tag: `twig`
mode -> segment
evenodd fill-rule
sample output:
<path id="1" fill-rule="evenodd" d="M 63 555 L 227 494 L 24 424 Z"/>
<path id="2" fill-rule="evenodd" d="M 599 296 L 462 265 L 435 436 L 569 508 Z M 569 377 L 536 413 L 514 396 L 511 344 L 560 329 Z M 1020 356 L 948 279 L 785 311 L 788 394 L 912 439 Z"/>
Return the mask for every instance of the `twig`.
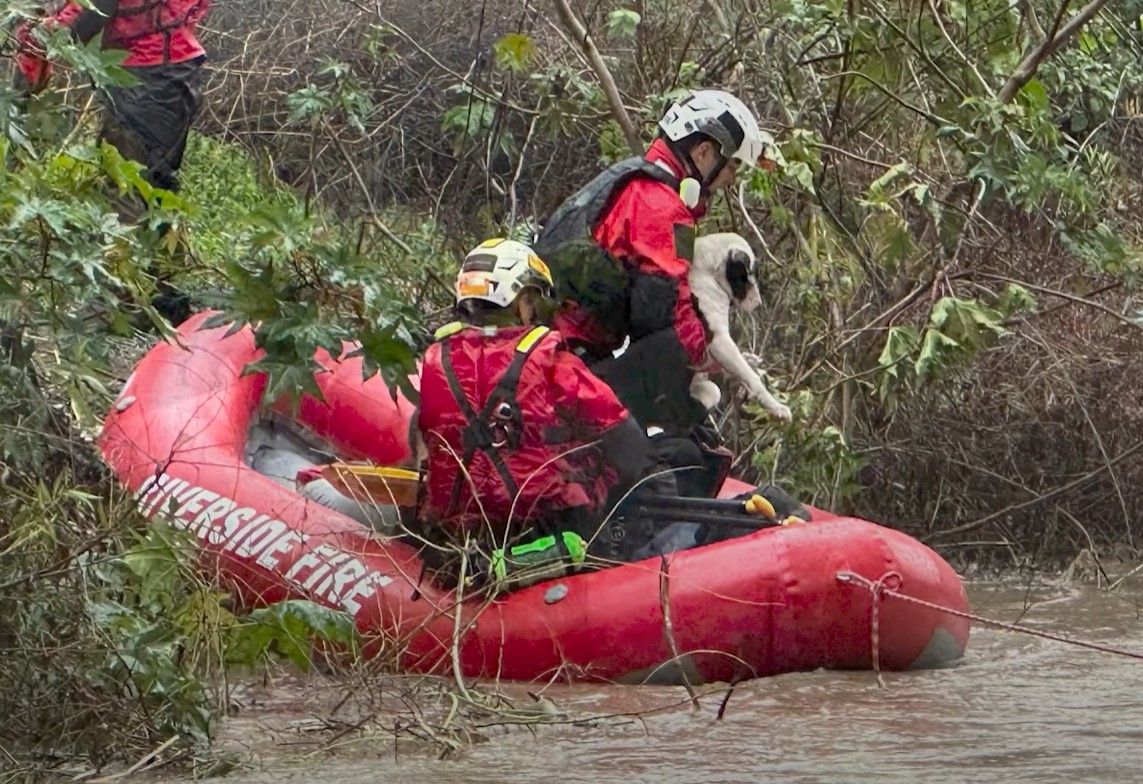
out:
<path id="1" fill-rule="evenodd" d="M 967 523 L 942 531 L 936 532 L 925 538 L 927 540 L 951 536 L 976 529 L 988 523 L 1012 513 L 1054 498 L 1080 486 L 1143 449 L 1143 440 L 1120 454 L 1105 464 L 1070 482 L 1047 493 L 1027 501 L 1009 505 L 1002 509 L 971 522 Z"/>
<path id="2" fill-rule="evenodd" d="M 409 256 L 413 256 L 413 250 L 402 240 L 380 219 L 376 205 L 368 188 L 358 168 L 344 146 L 340 138 L 327 124 L 326 128 L 339 152 L 350 168 L 352 173 L 360 188 L 369 208 L 371 221 L 377 229 Z"/>
<path id="3" fill-rule="evenodd" d="M 739 183 L 737 191 L 737 202 L 744 218 L 758 240 L 765 254 L 774 265 L 780 268 L 785 265 L 773 255 L 762 233 L 750 215 L 744 201 L 745 185 L 745 181 Z"/>
<path id="4" fill-rule="evenodd" d="M 180 736 L 174 735 L 166 740 L 163 744 L 147 754 L 125 770 L 103 777 L 88 780 L 88 784 L 101 784 L 129 776 L 135 773 L 146 766 L 160 754 L 180 739 Z"/>
<path id="5" fill-rule="evenodd" d="M 567 0 L 554 0 L 557 11 L 564 25 L 579 43 L 588 58 L 592 68 L 604 91 L 613 117 L 620 126 L 634 155 L 642 155 L 644 151 L 641 136 L 626 110 L 613 77 L 606 65 L 598 49 L 586 29 L 573 12 Z"/>
<path id="6" fill-rule="evenodd" d="M 539 117 L 538 114 L 532 118 L 523 144 L 520 151 L 519 159 L 508 190 L 510 198 L 510 212 L 508 224 L 509 233 L 515 228 L 518 206 L 517 186 L 527 154 L 528 148 L 533 138 Z"/>
<path id="7" fill-rule="evenodd" d="M 1025 315 L 1012 317 L 1002 322 L 1002 326 L 1007 328 L 1027 323 L 1034 318 L 1040 318 L 1071 306 L 1072 302 L 1066 301 L 1047 308 L 1029 313 Z M 1080 297 L 1086 303 L 1093 297 L 1121 287 L 1123 281 L 1115 281 L 1098 288 Z"/>
<path id="8" fill-rule="evenodd" d="M 991 97 L 995 97 L 995 93 L 988 81 L 984 78 L 977 67 L 965 54 L 959 47 L 945 28 L 941 15 L 933 0 L 928 0 L 928 5 L 935 21 L 941 32 L 953 50 L 960 58 L 976 77 L 980 84 Z"/>
<path id="9" fill-rule="evenodd" d="M 737 685 L 737 681 L 730 684 L 722 699 L 716 716 L 716 720 L 722 720 L 724 716 L 729 700 L 735 690 Z"/>
<path id="10" fill-rule="evenodd" d="M 1140 564 L 1129 572 L 1118 579 L 1107 588 L 1109 592 L 1116 590 L 1124 581 L 1134 576 L 1143 570 L 1143 564 Z"/>
<path id="11" fill-rule="evenodd" d="M 860 71 L 849 70 L 823 76 L 822 79 L 831 79 L 848 77 L 852 76 L 862 79 L 880 92 L 887 98 L 925 119 L 934 126 L 942 126 L 955 124 L 952 121 L 907 101 L 879 82 Z"/>
<path id="12" fill-rule="evenodd" d="M 1055 510 L 1062 515 L 1076 526 L 1084 536 L 1088 543 L 1088 550 L 1097 568 L 1097 590 L 1100 586 L 1100 578 L 1110 584 L 1110 580 L 1099 559 L 1093 539 L 1089 532 L 1077 518 L 1065 509 L 1057 505 Z"/>
<path id="13" fill-rule="evenodd" d="M 456 591 L 456 602 L 455 606 L 453 636 L 450 654 L 454 676 L 459 691 L 466 700 L 472 702 L 473 698 L 466 687 L 460 662 L 459 649 L 461 630 L 461 620 L 464 603 L 463 590 L 468 562 L 468 548 L 466 539 L 465 546 L 461 549 L 459 574 Z"/>
<path id="14" fill-rule="evenodd" d="M 1036 292 L 1056 297 L 1087 306 L 1099 311 L 1113 318 L 1122 323 L 1138 329 L 1142 326 L 1129 318 L 1103 305 L 1080 296 L 998 274 L 981 272 L 972 272 L 973 277 L 999 281 L 1021 286 Z"/>
<path id="15" fill-rule="evenodd" d="M 1052 34 L 1031 52 L 1025 56 L 997 94 L 997 99 L 1002 103 L 1010 103 L 1020 90 L 1031 80 L 1041 63 L 1066 43 L 1107 4 L 1108 0 L 1092 0 L 1072 19 L 1057 32 L 1054 27 Z M 1055 26 L 1058 27 L 1070 0 L 1064 0 L 1057 15 Z"/>
<path id="16" fill-rule="evenodd" d="M 664 633 L 671 651 L 673 659 L 678 667 L 685 688 L 695 709 L 700 709 L 697 693 L 690 683 L 685 670 L 685 666 L 674 636 L 670 611 L 669 594 L 669 562 L 665 555 L 660 555 L 660 603 L 663 619 Z"/>
<path id="17" fill-rule="evenodd" d="M 1041 43 L 1047 39 L 1047 34 L 1043 29 L 1039 22 L 1032 0 L 1020 0 L 1020 5 L 1023 17 L 1028 23 L 1031 36 L 1037 43 Z"/>
<path id="18" fill-rule="evenodd" d="M 977 183 L 976 192 L 970 209 L 960 233 L 952 255 L 948 262 L 936 274 L 933 279 L 930 297 L 930 302 L 935 303 L 940 289 L 940 285 L 947 280 L 948 271 L 954 267 L 957 262 L 967 237 L 969 228 L 981 205 L 986 188 L 986 181 L 982 177 Z"/>
<path id="19" fill-rule="evenodd" d="M 723 10 L 716 0 L 703 0 L 702 5 L 711 12 L 721 32 L 728 34 L 732 33 L 732 28 L 728 21 L 727 17 Z"/>

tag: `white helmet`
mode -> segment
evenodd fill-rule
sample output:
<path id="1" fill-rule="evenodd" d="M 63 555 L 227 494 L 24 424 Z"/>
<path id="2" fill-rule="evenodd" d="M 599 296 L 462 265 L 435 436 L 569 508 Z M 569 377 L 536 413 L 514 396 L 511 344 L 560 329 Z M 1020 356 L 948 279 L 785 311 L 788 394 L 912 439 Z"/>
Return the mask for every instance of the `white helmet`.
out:
<path id="1" fill-rule="evenodd" d="M 527 288 L 538 289 L 544 297 L 550 296 L 554 284 L 549 268 L 529 246 L 517 241 L 497 238 L 485 241 L 468 253 L 457 278 L 456 289 L 457 305 L 463 307 L 464 303 L 478 301 L 502 308 L 510 307 L 520 292 Z"/>
<path id="2" fill-rule="evenodd" d="M 767 148 L 774 145 L 774 137 L 759 128 L 756 118 L 741 100 L 727 92 L 719 90 L 697 90 L 682 101 L 673 103 L 657 125 L 669 141 L 678 142 L 694 134 L 703 134 L 713 139 L 720 145 L 722 155 L 727 158 L 734 158 L 749 166 L 760 165 Z"/>

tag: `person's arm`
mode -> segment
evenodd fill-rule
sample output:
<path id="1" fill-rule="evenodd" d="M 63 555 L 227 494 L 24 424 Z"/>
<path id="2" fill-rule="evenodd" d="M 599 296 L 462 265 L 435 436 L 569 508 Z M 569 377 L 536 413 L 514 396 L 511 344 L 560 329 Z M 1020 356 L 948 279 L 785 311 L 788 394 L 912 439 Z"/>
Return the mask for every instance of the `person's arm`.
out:
<path id="1" fill-rule="evenodd" d="M 90 0 L 94 9 L 81 8 L 69 25 L 73 38 L 81 43 L 86 44 L 100 32 L 101 32 L 119 10 L 119 0 Z"/>
<path id="2" fill-rule="evenodd" d="M 119 0 L 92 0 L 92 4 L 96 10 L 88 9 L 74 2 L 68 2 L 55 14 L 42 20 L 38 25 L 46 29 L 62 26 L 70 29 L 73 39 L 85 44 L 103 29 L 118 10 Z M 34 94 L 43 90 L 50 80 L 52 73 L 52 63 L 46 59 L 46 51 L 33 34 L 34 24 L 26 22 L 18 26 L 15 33 L 18 44 L 16 59 L 19 71 L 26 84 L 20 86 L 24 91 Z"/>
<path id="3" fill-rule="evenodd" d="M 636 420 L 620 402 L 610 387 L 591 372 L 581 359 L 567 351 L 560 356 L 554 381 L 564 394 L 559 409 L 565 412 L 580 429 L 586 440 L 599 439 L 602 456 L 615 473 L 617 486 L 626 489 L 643 477 L 651 465 L 649 440 Z"/>
<path id="4" fill-rule="evenodd" d="M 650 466 L 650 452 L 648 438 L 633 416 L 627 415 L 625 419 L 602 434 L 600 439 L 602 452 L 616 472 L 617 486 L 626 490 L 645 476 Z"/>

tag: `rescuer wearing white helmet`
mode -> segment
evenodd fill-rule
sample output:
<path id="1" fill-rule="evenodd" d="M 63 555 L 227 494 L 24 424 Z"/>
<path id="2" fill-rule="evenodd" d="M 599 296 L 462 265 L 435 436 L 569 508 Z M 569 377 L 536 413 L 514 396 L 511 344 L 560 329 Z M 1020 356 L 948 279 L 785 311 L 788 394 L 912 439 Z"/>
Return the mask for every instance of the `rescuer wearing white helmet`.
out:
<path id="1" fill-rule="evenodd" d="M 687 175 L 699 183 L 703 196 L 731 184 L 740 165 L 770 167 L 773 163 L 765 157 L 768 149 L 774 146 L 774 137 L 760 129 L 754 115 L 741 100 L 727 92 L 716 90 L 701 90 L 693 93 L 685 100 L 671 106 L 658 123 L 660 134 L 687 170 Z"/>
<path id="2" fill-rule="evenodd" d="M 561 303 L 552 324 L 610 386 L 643 427 L 659 426 L 677 436 L 695 437 L 708 412 L 690 398 L 690 383 L 696 369 L 706 363 L 708 335 L 694 305 L 688 281 L 697 221 L 704 215 L 710 195 L 731 184 L 741 167 L 772 166 L 774 139 L 759 127 L 758 121 L 742 100 L 722 90 L 697 90 L 669 107 L 658 123 L 658 136 L 645 155 L 617 162 L 565 201 L 545 222 L 533 246 L 551 267 L 556 282 L 555 297 Z M 611 356 L 629 337 L 630 343 L 618 360 Z"/>

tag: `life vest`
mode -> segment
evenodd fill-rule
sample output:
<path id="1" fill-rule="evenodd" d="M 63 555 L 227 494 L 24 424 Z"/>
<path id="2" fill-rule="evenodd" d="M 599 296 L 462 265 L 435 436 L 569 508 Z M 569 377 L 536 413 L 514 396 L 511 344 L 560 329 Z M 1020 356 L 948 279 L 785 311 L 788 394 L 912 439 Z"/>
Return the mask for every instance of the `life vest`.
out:
<path id="1" fill-rule="evenodd" d="M 181 28 L 195 25 L 204 18 L 209 10 L 213 0 L 121 0 L 117 12 L 104 31 L 104 46 L 108 48 L 130 49 L 133 42 L 152 35 L 163 35 L 165 39 L 165 61 L 169 60 L 170 40 L 173 32 Z"/>
<path id="2" fill-rule="evenodd" d="M 528 361 L 553 363 L 558 347 L 558 335 L 545 326 L 526 331 L 514 345 L 506 342 L 502 350 L 512 350 L 512 358 L 477 412 L 464 389 L 481 387 L 484 378 L 458 376 L 453 363 L 453 337 L 465 330 L 478 329 L 457 323 L 438 329 L 436 342 L 427 352 L 421 377 L 421 407 L 417 423 L 429 451 L 428 494 L 430 514 L 466 527 L 477 519 L 481 508 L 493 522 L 518 522 L 532 517 L 537 507 L 545 510 L 598 504 L 589 481 L 577 476 L 583 462 L 562 456 L 581 443 L 554 404 L 547 375 L 524 374 Z M 489 354 L 478 361 L 481 368 L 491 361 Z M 528 387 L 521 389 L 521 375 L 528 375 Z M 480 502 L 479 509 L 472 499 L 473 486 Z M 490 362 L 494 368 L 503 367 L 503 359 Z"/>
<path id="3" fill-rule="evenodd" d="M 678 191 L 681 182 L 673 173 L 643 157 L 636 156 L 617 162 L 603 171 L 557 208 L 548 218 L 532 243 L 534 251 L 550 267 L 555 283 L 554 297 L 559 301 L 572 300 L 588 311 L 607 331 L 621 335 L 626 334 L 629 321 L 629 274 L 624 265 L 595 242 L 593 232 L 615 198 L 628 183 L 637 178 L 653 179 Z"/>

